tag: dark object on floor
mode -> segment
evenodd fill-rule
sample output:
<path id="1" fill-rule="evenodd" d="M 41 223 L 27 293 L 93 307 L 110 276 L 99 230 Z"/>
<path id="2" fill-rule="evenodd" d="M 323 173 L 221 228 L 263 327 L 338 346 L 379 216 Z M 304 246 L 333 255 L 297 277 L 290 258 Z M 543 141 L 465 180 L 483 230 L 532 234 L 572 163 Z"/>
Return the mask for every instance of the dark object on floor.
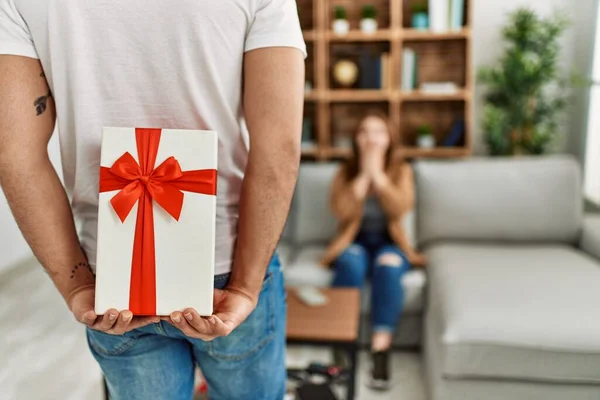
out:
<path id="1" fill-rule="evenodd" d="M 377 352 L 373 352 L 372 355 L 373 368 L 371 372 L 372 374 L 369 385 L 372 389 L 379 390 L 389 390 L 390 386 L 389 365 L 389 351 L 379 351 Z"/>
<path id="2" fill-rule="evenodd" d="M 337 400 L 330 388 L 328 384 L 305 384 L 297 389 L 298 400 Z"/>

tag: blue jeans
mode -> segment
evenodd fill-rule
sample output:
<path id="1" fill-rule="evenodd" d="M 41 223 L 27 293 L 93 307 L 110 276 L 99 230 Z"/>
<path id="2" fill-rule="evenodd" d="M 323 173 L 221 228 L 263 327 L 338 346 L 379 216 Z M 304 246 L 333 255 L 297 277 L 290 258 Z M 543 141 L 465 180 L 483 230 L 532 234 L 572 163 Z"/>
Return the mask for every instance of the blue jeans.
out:
<path id="1" fill-rule="evenodd" d="M 333 282 L 333 287 L 351 287 L 362 288 L 369 275 L 371 279 L 371 306 L 372 328 L 374 332 L 380 331 L 393 332 L 397 326 L 403 306 L 404 298 L 404 291 L 401 280 L 403 276 L 410 268 L 408 260 L 398 247 L 394 245 L 388 235 L 360 233 L 354 243 L 344 250 L 333 263 L 335 274 Z M 391 260 L 386 255 L 398 256 L 399 260 Z"/>
<path id="2" fill-rule="evenodd" d="M 87 330 L 88 343 L 92 353 L 100 365 L 108 384 L 111 400 L 135 400 L 139 399 L 168 400 L 188 400 L 192 398 L 195 364 L 199 365 L 208 384 L 210 400 L 280 400 L 284 397 L 286 380 L 285 351 L 286 303 L 282 272 L 279 260 L 275 254 L 269 266 L 257 307 L 244 322 L 228 336 L 217 338 L 210 342 L 185 336 L 179 329 L 164 321 L 137 329 L 120 336 L 111 335 L 90 329 Z M 222 288 L 227 284 L 226 278 L 215 282 L 215 287 Z"/>

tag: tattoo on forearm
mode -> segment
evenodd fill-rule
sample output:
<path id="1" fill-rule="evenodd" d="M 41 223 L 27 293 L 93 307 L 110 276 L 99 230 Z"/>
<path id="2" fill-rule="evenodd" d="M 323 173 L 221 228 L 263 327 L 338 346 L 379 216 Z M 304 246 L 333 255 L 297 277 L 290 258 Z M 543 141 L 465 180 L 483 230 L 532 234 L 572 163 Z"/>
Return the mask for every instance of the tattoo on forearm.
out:
<path id="1" fill-rule="evenodd" d="M 47 99 L 53 95 L 49 89 L 46 95 L 38 97 L 34 102 L 34 106 L 36 110 L 36 115 L 38 116 L 44 113 L 47 107 Z M 44 72 L 43 71 L 40 73 L 40 77 L 44 78 L 46 77 Z"/>
<path id="2" fill-rule="evenodd" d="M 81 262 L 79 263 L 73 267 L 70 278 L 73 279 L 74 279 L 75 273 L 78 271 L 83 271 L 81 270 L 89 271 L 95 278 L 95 275 L 92 270 L 90 266 L 87 262 Z"/>
<path id="3" fill-rule="evenodd" d="M 38 116 L 44 113 L 46 109 L 47 105 L 47 102 L 48 98 L 52 96 L 51 91 L 49 90 L 47 95 L 41 96 L 34 101 L 34 105 L 36 109 L 36 116 Z"/>

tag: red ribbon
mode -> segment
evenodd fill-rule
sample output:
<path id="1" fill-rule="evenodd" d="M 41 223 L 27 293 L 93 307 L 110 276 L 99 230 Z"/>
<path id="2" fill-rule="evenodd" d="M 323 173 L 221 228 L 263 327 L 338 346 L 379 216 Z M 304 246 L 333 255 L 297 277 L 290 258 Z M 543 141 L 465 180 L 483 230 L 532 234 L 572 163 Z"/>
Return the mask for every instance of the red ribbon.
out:
<path id="1" fill-rule="evenodd" d="M 135 128 L 139 165 L 129 152 L 124 153 L 110 168 L 102 166 L 100 172 L 100 192 L 120 190 L 111 200 L 111 204 L 121 221 L 124 222 L 135 204 L 139 200 L 133 247 L 132 266 L 130 287 L 129 308 L 134 315 L 156 315 L 156 279 L 154 225 L 152 199 L 156 202 L 176 220 L 179 220 L 183 204 L 184 196 L 183 191 L 212 195 L 216 195 L 217 170 L 213 169 L 182 171 L 178 161 L 171 156 L 154 169 L 161 136 L 161 129 Z"/>

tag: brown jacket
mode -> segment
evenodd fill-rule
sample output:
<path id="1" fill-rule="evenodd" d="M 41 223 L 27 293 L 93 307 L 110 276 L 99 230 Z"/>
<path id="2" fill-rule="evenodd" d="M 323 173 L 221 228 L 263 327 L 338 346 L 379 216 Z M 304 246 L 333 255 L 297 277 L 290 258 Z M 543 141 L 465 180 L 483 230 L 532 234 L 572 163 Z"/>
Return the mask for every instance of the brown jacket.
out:
<path id="1" fill-rule="evenodd" d="M 420 266 L 425 263 L 424 257 L 415 251 L 409 244 L 402 225 L 402 221 L 406 213 L 414 208 L 415 192 L 412 167 L 407 163 L 396 163 L 388 169 L 387 173 L 389 180 L 389 184 L 378 191 L 378 196 L 382 207 L 388 218 L 388 231 L 393 241 L 404 253 L 413 265 Z M 345 167 L 341 167 L 333 181 L 331 196 L 331 209 L 340 222 L 337 235 L 327 249 L 321 261 L 324 266 L 330 265 L 340 253 L 352 243 L 358 233 L 362 219 L 364 207 L 364 200 L 357 199 L 353 192 L 352 187 L 345 179 Z"/>

